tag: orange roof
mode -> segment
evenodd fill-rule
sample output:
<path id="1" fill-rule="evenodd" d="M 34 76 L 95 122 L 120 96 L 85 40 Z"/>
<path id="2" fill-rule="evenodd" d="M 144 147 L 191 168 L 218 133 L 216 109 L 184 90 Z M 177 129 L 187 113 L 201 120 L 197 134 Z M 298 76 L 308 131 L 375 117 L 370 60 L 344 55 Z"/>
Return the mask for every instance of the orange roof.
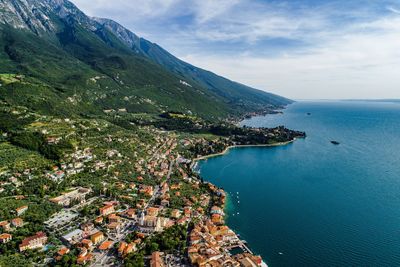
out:
<path id="1" fill-rule="evenodd" d="M 88 239 L 84 239 L 83 238 L 82 243 L 86 245 L 91 245 L 92 243 L 92 241 Z"/>
<path id="2" fill-rule="evenodd" d="M 125 242 L 121 242 L 118 249 L 119 253 L 123 253 L 123 252 L 125 249 L 127 245 L 127 243 Z"/>
<path id="3" fill-rule="evenodd" d="M 104 211 L 109 209 L 113 209 L 115 208 L 111 205 L 107 205 L 103 207 L 102 207 L 99 209 L 102 214 L 103 212 Z"/>
<path id="4" fill-rule="evenodd" d="M 23 210 L 21 209 L 26 209 L 29 207 L 25 205 L 26 206 L 23 206 L 16 208 L 16 211 Z"/>
<path id="5" fill-rule="evenodd" d="M 7 221 L 2 221 L 1 223 L 0 221 L 0 226 L 5 226 L 9 224 L 9 222 Z"/>
<path id="6" fill-rule="evenodd" d="M 7 233 L 2 233 L 4 234 L 0 234 L 0 239 L 7 239 L 12 238 L 12 235 Z"/>
<path id="7" fill-rule="evenodd" d="M 121 224 L 117 222 L 111 222 L 113 223 L 109 223 L 107 227 L 110 229 L 118 229 L 116 228 L 120 227 Z"/>
<path id="8" fill-rule="evenodd" d="M 100 223 L 103 222 L 103 217 L 97 217 L 95 220 L 96 223 Z"/>
<path id="9" fill-rule="evenodd" d="M 43 232 L 38 232 L 33 236 L 31 236 L 26 238 L 22 240 L 22 243 L 18 246 L 23 247 L 28 246 L 30 242 L 36 239 L 45 238 L 47 239 L 47 237 L 45 233 Z"/>
<path id="10" fill-rule="evenodd" d="M 24 221 L 20 218 L 14 218 L 13 220 L 12 218 L 12 223 L 15 224 L 22 224 L 23 222 Z"/>
<path id="11" fill-rule="evenodd" d="M 77 262 L 79 264 L 84 264 L 89 261 L 93 258 L 93 255 L 89 253 L 90 254 L 85 255 L 87 256 L 78 257 Z"/>
<path id="12" fill-rule="evenodd" d="M 66 247 L 62 247 L 57 253 L 58 253 L 58 255 L 62 256 L 68 253 L 69 253 L 70 250 Z"/>
<path id="13" fill-rule="evenodd" d="M 113 244 L 113 242 L 111 241 L 104 241 L 99 247 L 100 250 L 107 250 L 111 248 Z"/>
<path id="14" fill-rule="evenodd" d="M 92 238 L 96 238 L 104 235 L 103 234 L 103 233 L 99 231 L 99 232 L 94 233 L 91 237 Z"/>

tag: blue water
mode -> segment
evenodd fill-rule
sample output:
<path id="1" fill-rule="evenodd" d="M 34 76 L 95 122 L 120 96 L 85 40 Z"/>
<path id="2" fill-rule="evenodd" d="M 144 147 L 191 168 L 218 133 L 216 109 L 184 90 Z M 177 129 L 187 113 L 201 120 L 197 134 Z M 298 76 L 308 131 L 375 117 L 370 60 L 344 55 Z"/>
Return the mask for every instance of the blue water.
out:
<path id="1" fill-rule="evenodd" d="M 227 222 L 229 226 L 241 234 L 255 252 L 261 254 L 269 266 L 400 266 L 400 104 L 390 103 L 356 102 L 298 102 L 288 107 L 283 114 L 252 118 L 243 122 L 245 125 L 269 127 L 283 125 L 289 128 L 306 131 L 307 138 L 286 146 L 266 148 L 237 148 L 230 150 L 228 154 L 200 162 L 201 173 L 204 178 L 224 188 L 230 195 L 227 211 L 228 215 Z M 338 147 L 329 142 L 334 139 L 341 143 Z"/>

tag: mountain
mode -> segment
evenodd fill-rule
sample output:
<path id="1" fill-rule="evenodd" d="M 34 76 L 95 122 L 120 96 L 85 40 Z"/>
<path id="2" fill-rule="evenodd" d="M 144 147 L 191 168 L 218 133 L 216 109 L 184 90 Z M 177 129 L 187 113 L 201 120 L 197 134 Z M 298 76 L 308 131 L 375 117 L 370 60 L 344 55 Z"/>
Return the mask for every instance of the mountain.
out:
<path id="1" fill-rule="evenodd" d="M 215 93 L 222 98 L 226 102 L 235 105 L 236 108 L 245 108 L 254 104 L 262 106 L 270 105 L 275 106 L 286 105 L 292 101 L 285 98 L 259 90 L 247 86 L 227 79 L 211 72 L 194 66 L 179 59 L 158 45 L 147 40 L 139 37 L 113 20 L 98 18 L 93 18 L 112 32 L 123 42 L 135 52 L 144 56 L 161 65 L 181 77 L 191 82 L 197 83 Z"/>
<path id="2" fill-rule="evenodd" d="M 67 115 L 100 115 L 105 110 L 120 110 L 132 113 L 159 113 L 169 110 L 179 111 L 211 119 L 222 118 L 233 115 L 239 115 L 249 112 L 258 112 L 281 107 L 291 102 L 290 100 L 236 83 L 210 72 L 191 65 L 178 59 L 159 46 L 137 36 L 114 21 L 88 17 L 69 1 L 65 0 L 0 0 L 0 74 L 0 100 L 9 104 L 24 106 L 30 109 L 50 114 Z"/>

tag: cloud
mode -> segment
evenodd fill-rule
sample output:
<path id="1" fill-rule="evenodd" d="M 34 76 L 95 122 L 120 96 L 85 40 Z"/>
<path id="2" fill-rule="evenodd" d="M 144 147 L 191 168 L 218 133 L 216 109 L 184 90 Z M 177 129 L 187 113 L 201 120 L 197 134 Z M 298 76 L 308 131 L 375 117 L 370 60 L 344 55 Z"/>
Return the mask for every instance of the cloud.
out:
<path id="1" fill-rule="evenodd" d="M 399 14 L 400 14 L 400 10 L 394 7 L 390 6 L 386 8 L 388 9 L 388 10 L 394 13 Z"/>
<path id="2" fill-rule="evenodd" d="M 72 0 L 89 15 L 109 17 L 120 22 L 138 34 L 158 43 L 182 59 L 237 81 L 262 89 L 294 98 L 399 98 L 400 78 L 396 72 L 400 67 L 400 11 L 393 0 L 371 1 L 346 1 L 342 0 L 318 1 L 210 0 L 113 0 Z"/>

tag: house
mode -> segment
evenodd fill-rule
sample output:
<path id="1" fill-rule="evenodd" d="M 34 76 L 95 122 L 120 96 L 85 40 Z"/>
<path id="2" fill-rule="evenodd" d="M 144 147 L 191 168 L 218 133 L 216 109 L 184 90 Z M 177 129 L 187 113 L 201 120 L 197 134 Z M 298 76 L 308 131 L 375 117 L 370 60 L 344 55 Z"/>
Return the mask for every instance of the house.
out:
<path id="1" fill-rule="evenodd" d="M 86 223 L 81 225 L 81 229 L 85 232 L 89 232 L 93 230 L 94 228 L 94 224 L 92 223 Z"/>
<path id="2" fill-rule="evenodd" d="M 64 206 L 66 207 L 70 205 L 71 203 L 75 202 L 84 203 L 86 200 L 86 195 L 88 195 L 91 191 L 91 189 L 81 187 L 68 192 L 63 194 L 55 198 L 50 199 L 50 201 L 58 205 Z"/>
<path id="3" fill-rule="evenodd" d="M 91 235 L 91 241 L 92 241 L 94 245 L 96 245 L 103 241 L 104 241 L 105 237 L 103 233 L 99 231 L 100 232 L 94 233 L 96 234 Z"/>
<path id="4" fill-rule="evenodd" d="M 12 239 L 12 235 L 7 233 L 2 233 L 4 234 L 0 234 L 0 243 L 4 244 L 10 242 Z"/>
<path id="5" fill-rule="evenodd" d="M 191 207 L 186 207 L 185 206 L 184 211 L 185 216 L 190 217 L 191 215 Z"/>
<path id="6" fill-rule="evenodd" d="M 148 216 L 157 216 L 159 212 L 159 208 L 154 207 L 151 207 L 147 208 L 146 212 Z"/>
<path id="7" fill-rule="evenodd" d="M 118 252 L 119 256 L 123 256 L 124 254 L 124 252 L 128 244 L 125 242 L 120 242 L 118 249 Z"/>
<path id="8" fill-rule="evenodd" d="M 111 222 L 113 223 L 109 223 L 107 226 L 108 229 L 113 232 L 117 232 L 118 233 L 121 227 L 121 223 L 117 222 Z"/>
<path id="9" fill-rule="evenodd" d="M 83 231 L 79 229 L 76 229 L 74 230 L 63 236 L 62 235 L 62 240 L 70 244 L 75 244 L 79 242 L 80 242 L 83 237 Z"/>
<path id="10" fill-rule="evenodd" d="M 136 188 L 136 184 L 134 183 L 130 183 L 129 186 L 129 188 L 133 190 L 134 189 Z"/>
<path id="11" fill-rule="evenodd" d="M 114 212 L 115 212 L 114 207 L 113 205 L 107 205 L 99 209 L 99 210 L 101 216 L 106 216 Z"/>
<path id="12" fill-rule="evenodd" d="M 110 214 L 108 217 L 109 224 L 110 223 L 119 223 L 121 221 L 121 217 L 120 217 L 115 214 Z"/>
<path id="13" fill-rule="evenodd" d="M 70 251 L 70 249 L 66 247 L 61 247 L 63 248 L 60 248 L 57 252 L 58 255 L 62 257 L 63 256 L 69 253 Z"/>
<path id="14" fill-rule="evenodd" d="M 9 231 L 11 229 L 10 224 L 8 221 L 4 221 L 0 222 L 0 227 L 4 228 L 3 229 L 3 231 Z"/>
<path id="15" fill-rule="evenodd" d="M 211 221 L 215 224 L 222 224 L 224 223 L 223 216 L 219 214 L 212 214 L 211 219 Z"/>
<path id="16" fill-rule="evenodd" d="M 169 207 L 170 202 L 166 199 L 162 199 L 164 200 L 161 200 L 161 206 L 165 207 Z"/>
<path id="17" fill-rule="evenodd" d="M 22 206 L 16 209 L 16 211 L 17 215 L 19 216 L 26 212 L 28 210 L 28 206 Z"/>
<path id="18" fill-rule="evenodd" d="M 102 224 L 104 220 L 104 218 L 102 217 L 98 217 L 94 220 L 95 224 Z"/>
<path id="19" fill-rule="evenodd" d="M 152 196 L 154 192 L 153 186 L 142 185 L 139 191 L 142 194 L 149 195 L 147 196 Z"/>
<path id="20" fill-rule="evenodd" d="M 163 259 L 161 257 L 161 253 L 159 252 L 153 252 L 151 257 L 150 266 L 151 267 L 165 267 L 165 265 Z"/>
<path id="21" fill-rule="evenodd" d="M 15 227 L 22 227 L 23 225 L 23 220 L 20 218 L 15 218 L 11 220 L 11 224 Z"/>
<path id="22" fill-rule="evenodd" d="M 168 218 L 160 217 L 158 217 L 157 219 L 156 228 L 155 226 L 155 231 L 161 232 L 165 228 L 171 227 L 173 225 L 173 221 Z"/>
<path id="23" fill-rule="evenodd" d="M 171 215 L 171 217 L 177 219 L 181 217 L 181 213 L 183 212 L 179 211 L 181 210 L 176 209 L 172 210 Z"/>
<path id="24" fill-rule="evenodd" d="M 87 253 L 83 256 L 82 254 L 82 256 L 80 255 L 77 259 L 77 264 L 81 265 L 85 265 L 93 259 L 93 255 L 89 253 Z"/>
<path id="25" fill-rule="evenodd" d="M 133 243 L 128 244 L 126 248 L 125 249 L 124 254 L 126 255 L 135 251 L 136 251 L 136 244 L 132 242 Z"/>
<path id="26" fill-rule="evenodd" d="M 128 209 L 125 213 L 125 215 L 127 218 L 134 219 L 136 218 L 136 210 L 132 208 Z"/>
<path id="27" fill-rule="evenodd" d="M 45 233 L 43 232 L 38 232 L 33 236 L 25 238 L 19 246 L 20 252 L 30 249 L 42 248 L 47 242 L 47 237 Z"/>
<path id="28" fill-rule="evenodd" d="M 153 216 L 147 216 L 149 215 L 145 216 L 144 216 L 143 220 L 142 217 L 139 223 L 141 225 L 139 226 L 152 228 L 156 227 L 157 223 L 157 217 Z"/>
<path id="29" fill-rule="evenodd" d="M 109 250 L 111 247 L 112 249 L 113 243 L 112 241 L 105 241 L 99 246 L 99 250 L 103 250 L 103 251 L 105 250 Z"/>
<path id="30" fill-rule="evenodd" d="M 83 239 L 81 243 L 83 244 L 81 245 L 87 249 L 91 249 L 93 245 L 93 242 L 91 240 L 87 239 Z"/>
<path id="31" fill-rule="evenodd" d="M 213 206 L 211 209 L 211 212 L 209 213 L 214 214 L 220 214 L 218 215 L 224 216 L 224 212 L 223 212 L 222 208 L 221 208 L 217 206 Z"/>

